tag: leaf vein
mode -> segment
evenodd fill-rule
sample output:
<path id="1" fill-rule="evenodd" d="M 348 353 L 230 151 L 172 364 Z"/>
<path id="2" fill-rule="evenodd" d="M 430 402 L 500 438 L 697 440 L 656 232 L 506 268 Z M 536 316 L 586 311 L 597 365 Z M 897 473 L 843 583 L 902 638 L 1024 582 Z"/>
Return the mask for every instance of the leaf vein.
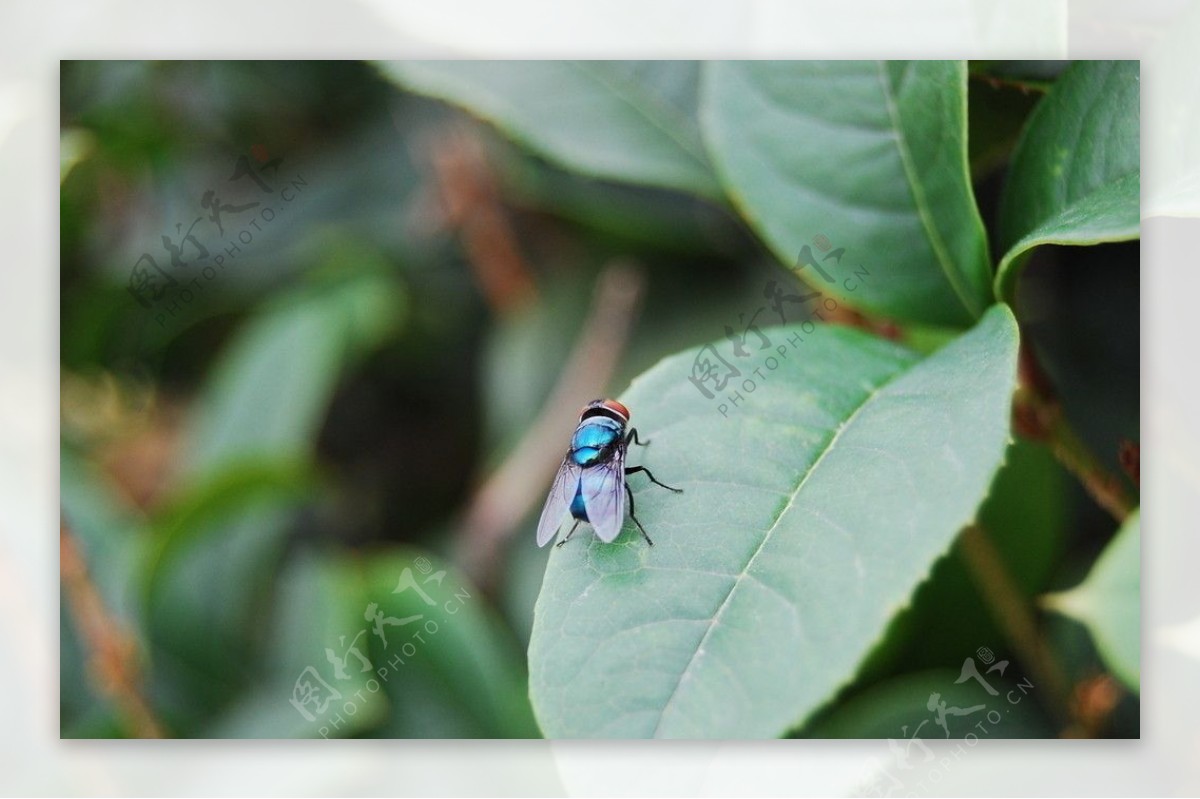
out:
<path id="1" fill-rule="evenodd" d="M 723 601 L 714 614 L 661 710 L 652 737 L 657 737 L 681 687 L 698 661 L 706 643 L 716 628 L 742 582 L 749 574 L 751 568 L 782 520 L 793 506 L 807 483 L 844 434 L 859 416 L 879 395 L 883 390 L 909 371 L 912 365 L 906 365 L 870 390 L 861 402 L 838 428 L 814 461 L 802 475 L 794 490 L 790 494 L 789 499 L 765 533 L 760 542 L 732 583 Z M 752 578 L 761 585 L 762 581 Z"/>

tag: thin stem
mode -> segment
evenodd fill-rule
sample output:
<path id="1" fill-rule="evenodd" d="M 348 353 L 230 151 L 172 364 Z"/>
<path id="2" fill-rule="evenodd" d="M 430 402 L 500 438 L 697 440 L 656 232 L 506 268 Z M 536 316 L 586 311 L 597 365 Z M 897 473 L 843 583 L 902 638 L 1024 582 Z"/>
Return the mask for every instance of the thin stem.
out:
<path id="1" fill-rule="evenodd" d="M 1017 432 L 1028 438 L 1045 444 L 1064 467 L 1077 478 L 1091 497 L 1121 524 L 1135 506 L 1119 477 L 1107 471 L 1074 430 L 1067 419 L 1061 405 L 1029 346 L 1021 344 L 1020 384 L 1014 397 L 1013 424 Z"/>
<path id="2" fill-rule="evenodd" d="M 1039 634 L 1033 605 L 1021 590 L 984 529 L 976 524 L 965 528 L 958 541 L 958 548 L 992 616 L 1014 648 L 1019 659 L 1030 671 L 1037 685 L 1046 687 L 1044 704 L 1065 732 L 1074 728 L 1069 682 L 1060 666 Z"/>
<path id="3" fill-rule="evenodd" d="M 83 556 L 72 532 L 64 523 L 60 529 L 60 567 L 62 584 L 69 608 L 88 658 L 88 668 L 99 691 L 110 698 L 126 721 L 136 738 L 164 738 L 163 729 L 141 692 L 137 645 L 134 638 L 110 612 L 91 579 Z"/>
<path id="4" fill-rule="evenodd" d="M 1049 443 L 1053 452 L 1060 462 L 1078 478 L 1091 496 L 1120 523 L 1124 522 L 1134 506 L 1118 477 L 1110 473 L 1103 467 L 1078 436 L 1060 412 L 1050 429 Z"/>

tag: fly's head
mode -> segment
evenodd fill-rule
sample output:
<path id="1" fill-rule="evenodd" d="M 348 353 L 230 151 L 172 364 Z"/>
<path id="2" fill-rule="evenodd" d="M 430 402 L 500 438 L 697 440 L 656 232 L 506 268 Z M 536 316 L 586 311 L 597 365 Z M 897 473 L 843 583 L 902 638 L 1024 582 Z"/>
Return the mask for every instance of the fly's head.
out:
<path id="1" fill-rule="evenodd" d="M 623 426 L 628 424 L 631 414 L 625 405 L 616 400 L 610 399 L 595 399 L 586 404 L 581 411 L 580 422 L 594 416 L 604 416 L 615 420 Z"/>

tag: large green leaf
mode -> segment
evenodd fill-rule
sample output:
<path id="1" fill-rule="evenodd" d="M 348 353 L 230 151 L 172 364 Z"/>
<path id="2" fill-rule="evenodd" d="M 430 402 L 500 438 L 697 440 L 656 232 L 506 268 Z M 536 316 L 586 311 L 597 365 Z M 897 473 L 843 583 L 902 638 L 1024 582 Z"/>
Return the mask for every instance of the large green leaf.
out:
<path id="1" fill-rule="evenodd" d="M 407 88 L 452 102 L 494 124 L 516 140 L 561 165 L 592 176 L 682 190 L 718 200 L 722 193 L 711 173 L 696 121 L 698 66 L 695 62 L 569 61 L 460 61 L 404 61 L 382 64 L 383 72 Z"/>
<path id="2" fill-rule="evenodd" d="M 828 285 L 809 269 L 805 278 L 856 306 L 911 321 L 962 326 L 970 325 L 990 303 L 990 276 L 985 234 L 970 186 L 966 150 L 966 65 L 956 62 L 719 62 L 706 65 L 701 117 L 711 157 L 731 197 L 782 262 L 796 265 L 804 246 L 821 234 L 870 270 L 872 277 L 853 292 L 841 279 Z"/>
<path id="3" fill-rule="evenodd" d="M 1137 510 L 1127 518 L 1116 536 L 1107 546 L 1084 581 L 1078 586 L 1068 591 L 1048 595 L 1044 601 L 1047 606 L 1083 622 L 1091 632 L 1100 655 L 1119 678 L 1135 690 L 1140 689 L 1140 516 Z"/>
<path id="4" fill-rule="evenodd" d="M 531 693 L 541 729 L 550 737 L 772 737 L 794 728 L 844 683 L 964 524 L 972 519 L 1005 451 L 1018 336 L 1008 307 L 996 306 L 974 329 L 927 358 L 849 329 L 807 326 L 771 330 L 771 348 L 742 363 L 742 380 L 707 400 L 689 380 L 698 350 L 671 356 L 636 381 L 624 398 L 650 447 L 633 452 L 631 463 L 645 462 L 660 480 L 685 488 L 682 495 L 668 494 L 634 477 L 638 515 L 658 544 L 648 548 L 628 522 L 621 538 L 607 546 L 585 532 L 552 553 L 536 608 L 530 649 Z"/>
<path id="5" fill-rule="evenodd" d="M 1139 66 L 1135 61 L 1084 62 L 1075 63 L 1062 75 L 1032 115 L 1015 150 L 1001 203 L 999 240 L 1004 252 L 995 280 L 996 296 L 1010 302 L 1027 252 L 1041 244 L 1083 245 L 1137 238 L 1139 232 L 1140 152 L 1139 125 Z"/>

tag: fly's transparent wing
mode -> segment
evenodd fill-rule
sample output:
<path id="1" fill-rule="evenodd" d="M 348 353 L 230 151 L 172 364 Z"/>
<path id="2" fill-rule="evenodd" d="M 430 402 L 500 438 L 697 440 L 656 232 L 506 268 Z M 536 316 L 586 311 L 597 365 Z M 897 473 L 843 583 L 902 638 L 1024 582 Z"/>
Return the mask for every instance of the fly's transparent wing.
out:
<path id="1" fill-rule="evenodd" d="M 624 451 L 621 447 L 611 461 L 590 467 L 584 471 L 580 479 L 584 504 L 590 522 L 599 538 L 607 543 L 616 539 L 622 528 L 625 514 L 626 498 L 624 487 Z"/>
<path id="2" fill-rule="evenodd" d="M 558 530 L 579 486 L 581 467 L 570 461 L 569 457 L 564 459 L 558 470 L 542 511 L 537 530 L 537 543 L 540 548 L 553 539 Z"/>

